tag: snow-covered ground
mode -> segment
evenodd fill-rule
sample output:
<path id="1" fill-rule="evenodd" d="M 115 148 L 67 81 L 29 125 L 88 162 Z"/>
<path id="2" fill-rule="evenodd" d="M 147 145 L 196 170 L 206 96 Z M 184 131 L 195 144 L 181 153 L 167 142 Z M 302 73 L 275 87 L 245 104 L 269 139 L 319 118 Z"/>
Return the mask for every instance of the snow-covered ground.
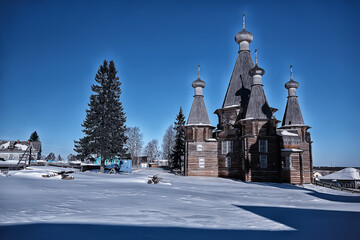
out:
<path id="1" fill-rule="evenodd" d="M 170 173 L 154 170 L 137 170 L 132 173 L 111 175 L 89 172 L 72 174 L 75 180 L 61 180 L 59 176 L 45 179 L 41 176 L 62 169 L 54 167 L 32 167 L 27 170 L 10 172 L 8 177 L 0 176 L 0 239 L 95 239 L 111 237 L 117 239 L 237 239 L 245 237 L 275 239 L 316 239 L 341 239 L 360 236 L 360 195 L 342 192 L 311 185 L 307 185 L 303 188 L 287 184 L 265 183 L 246 183 L 231 179 L 176 176 Z M 159 174 L 166 182 L 158 185 L 147 184 L 147 175 Z"/>

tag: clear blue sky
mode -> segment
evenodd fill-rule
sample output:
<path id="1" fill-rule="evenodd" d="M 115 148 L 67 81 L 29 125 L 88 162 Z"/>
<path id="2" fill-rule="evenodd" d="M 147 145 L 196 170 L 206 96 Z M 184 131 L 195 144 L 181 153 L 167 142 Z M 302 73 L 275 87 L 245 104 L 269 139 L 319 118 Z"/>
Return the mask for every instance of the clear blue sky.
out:
<path id="1" fill-rule="evenodd" d="M 266 70 L 263 80 L 266 95 L 271 106 L 279 109 L 275 116 L 281 121 L 288 95 L 283 83 L 289 80 L 289 64 L 294 65 L 294 79 L 300 83 L 298 94 L 305 122 L 312 127 L 314 165 L 360 166 L 359 148 L 360 122 L 359 66 L 360 40 L 360 4 L 356 1 L 138 1 L 64 1 L 41 1 L 0 0 L 0 140 L 26 140 L 35 129 L 43 142 L 43 153 L 55 152 L 65 157 L 72 152 L 73 140 L 82 136 L 81 125 L 83 121 L 96 71 L 104 59 L 114 60 L 122 83 L 122 100 L 127 116 L 127 126 L 139 126 L 144 136 L 145 143 L 154 138 L 161 142 L 165 130 L 174 120 L 181 105 L 188 117 L 193 95 L 192 81 L 197 77 L 197 64 L 201 64 L 201 77 L 208 84 L 204 90 L 205 100 L 212 125 L 217 125 L 217 116 L 212 112 L 221 107 L 237 55 L 238 46 L 234 41 L 234 35 L 242 29 L 242 11 L 246 12 L 246 29 L 254 34 L 254 39 L 250 46 L 251 51 L 258 49 L 259 65 Z"/>

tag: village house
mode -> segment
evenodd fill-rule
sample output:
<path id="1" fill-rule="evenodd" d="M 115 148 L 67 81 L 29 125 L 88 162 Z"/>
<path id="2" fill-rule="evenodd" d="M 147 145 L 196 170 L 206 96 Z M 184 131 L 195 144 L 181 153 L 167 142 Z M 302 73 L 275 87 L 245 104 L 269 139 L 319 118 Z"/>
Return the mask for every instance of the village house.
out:
<path id="1" fill-rule="evenodd" d="M 6 141 L 0 140 L 0 159 L 7 160 L 20 160 L 22 157 L 22 160 L 29 160 L 29 157 L 31 153 L 31 158 L 32 160 L 36 160 L 40 159 L 41 153 L 41 142 L 39 141 L 35 141 L 31 142 L 27 141 Z"/>
<path id="2" fill-rule="evenodd" d="M 205 176 L 237 178 L 246 181 L 260 181 L 281 182 L 297 184 L 311 183 L 313 178 L 312 169 L 312 160 L 311 137 L 308 131 L 310 127 L 305 124 L 296 93 L 299 83 L 294 80 L 291 66 L 290 80 L 284 85 L 288 92 L 288 96 L 282 123 L 278 128 L 278 124 L 282 121 L 277 120 L 274 115 L 277 109 L 269 106 L 264 90 L 262 82 L 265 70 L 258 66 L 256 49 L 254 65 L 248 45 L 253 41 L 253 35 L 245 29 L 245 16 L 243 16 L 243 30 L 235 35 L 235 40 L 239 47 L 238 55 L 223 103 L 222 107 L 215 111 L 218 117 L 218 123 L 216 127 L 212 126 L 209 119 L 204 99 L 203 90 L 207 84 L 200 78 L 200 71 L 196 80 L 191 84 L 195 91 L 192 105 L 185 129 L 186 150 L 185 155 L 185 176 Z"/>
<path id="3" fill-rule="evenodd" d="M 341 170 L 325 176 L 323 176 L 319 178 L 321 182 L 329 183 L 330 184 L 334 184 L 335 186 L 347 188 L 353 188 L 360 189 L 360 175 L 359 171 L 355 168 L 345 168 Z"/>

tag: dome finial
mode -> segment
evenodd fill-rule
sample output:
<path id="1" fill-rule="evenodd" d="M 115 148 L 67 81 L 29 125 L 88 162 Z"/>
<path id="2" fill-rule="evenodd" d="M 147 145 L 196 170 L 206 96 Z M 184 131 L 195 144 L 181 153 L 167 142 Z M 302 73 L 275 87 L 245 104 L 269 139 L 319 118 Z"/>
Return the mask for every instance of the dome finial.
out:
<path id="1" fill-rule="evenodd" d="M 292 69 L 293 67 L 294 66 L 290 65 L 290 80 L 285 84 L 285 88 L 288 89 L 289 89 L 289 96 L 296 96 L 296 90 L 299 86 L 299 83 L 294 80 L 293 79 L 293 71 Z"/>
<path id="2" fill-rule="evenodd" d="M 200 64 L 198 64 L 198 78 L 200 78 Z"/>
<path id="3" fill-rule="evenodd" d="M 257 49 L 255 49 L 255 63 L 257 66 Z"/>
<path id="4" fill-rule="evenodd" d="M 245 29 L 245 13 L 243 11 L 243 29 Z"/>

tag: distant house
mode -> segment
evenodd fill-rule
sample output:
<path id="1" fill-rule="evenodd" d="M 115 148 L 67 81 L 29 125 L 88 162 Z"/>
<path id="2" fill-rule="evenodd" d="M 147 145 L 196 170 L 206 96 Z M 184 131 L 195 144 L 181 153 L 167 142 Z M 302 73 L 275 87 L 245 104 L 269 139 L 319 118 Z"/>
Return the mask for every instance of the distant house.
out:
<path id="1" fill-rule="evenodd" d="M 40 159 L 41 149 L 41 142 L 39 141 L 30 142 L 28 141 L 6 141 L 0 140 L 0 159 L 9 160 L 18 160 L 22 158 L 28 160 L 31 152 L 31 158 L 32 160 L 36 160 Z"/>
<path id="2" fill-rule="evenodd" d="M 341 170 L 325 176 L 321 177 L 320 180 L 322 182 L 331 183 L 339 187 L 350 188 L 360 188 L 360 177 L 359 170 L 358 170 L 354 168 L 346 168 Z"/>
<path id="3" fill-rule="evenodd" d="M 153 162 L 159 166 L 157 167 L 165 167 L 169 166 L 169 161 L 164 159 L 160 159 L 162 160 L 154 160 Z"/>
<path id="4" fill-rule="evenodd" d="M 147 164 L 148 162 L 148 156 L 137 156 L 139 157 L 134 157 L 132 158 L 133 162 L 133 165 L 138 167 L 145 163 Z"/>
<path id="5" fill-rule="evenodd" d="M 132 170 L 132 160 L 128 159 L 119 159 L 116 158 L 112 159 L 106 159 L 105 162 L 105 166 L 109 165 L 116 164 L 120 166 L 120 171 L 129 172 L 133 171 Z M 99 157 L 92 161 L 92 164 L 99 165 L 101 165 L 101 157 Z"/>

